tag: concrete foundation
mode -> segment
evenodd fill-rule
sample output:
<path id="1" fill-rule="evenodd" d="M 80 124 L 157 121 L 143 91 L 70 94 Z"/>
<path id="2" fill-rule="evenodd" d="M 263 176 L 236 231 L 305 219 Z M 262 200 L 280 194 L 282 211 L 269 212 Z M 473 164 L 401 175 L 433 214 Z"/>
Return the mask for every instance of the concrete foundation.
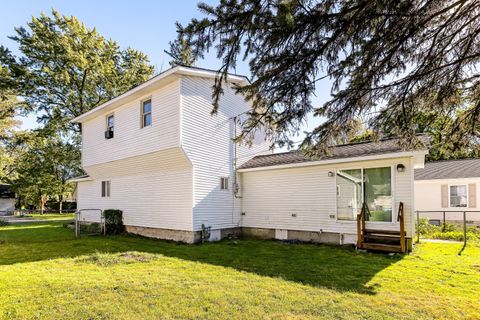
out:
<path id="1" fill-rule="evenodd" d="M 168 240 L 187 243 L 195 243 L 201 241 L 201 232 L 178 230 L 165 229 L 145 227 L 131 226 L 126 226 L 126 232 L 139 235 L 146 237 Z"/>
<path id="2" fill-rule="evenodd" d="M 256 239 L 275 239 L 275 229 L 257 228 L 246 227 L 242 227 L 241 229 L 242 237 Z"/>
<path id="3" fill-rule="evenodd" d="M 274 239 L 315 243 L 323 243 L 340 245 L 347 244 L 355 245 L 356 239 L 356 235 L 327 232 L 318 232 L 280 229 L 255 228 L 248 227 L 231 228 L 211 230 L 211 237 L 205 241 L 216 241 L 227 238 L 236 238 L 240 237 L 254 239 L 261 239 L 270 240 Z M 126 226 L 126 231 L 130 233 L 136 234 L 147 237 L 187 243 L 197 243 L 201 241 L 201 231 L 190 231 L 163 229 L 146 227 Z M 412 248 L 412 239 L 407 237 L 407 247 L 410 252 Z"/>

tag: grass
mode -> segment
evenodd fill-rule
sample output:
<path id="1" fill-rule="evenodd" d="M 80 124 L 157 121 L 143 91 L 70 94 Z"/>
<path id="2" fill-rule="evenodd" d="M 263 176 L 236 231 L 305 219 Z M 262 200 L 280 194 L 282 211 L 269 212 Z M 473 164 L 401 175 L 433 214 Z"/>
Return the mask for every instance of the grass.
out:
<path id="1" fill-rule="evenodd" d="M 9 319 L 318 319 L 480 319 L 480 246 L 468 245 L 459 257 L 460 244 L 426 243 L 419 245 L 413 254 L 406 256 L 393 256 L 356 252 L 351 249 L 325 245 L 287 244 L 272 241 L 232 240 L 202 245 L 188 245 L 124 236 L 74 238 L 72 231 L 62 227 L 60 222 L 44 222 L 0 227 L 0 318 Z"/>
<path id="2" fill-rule="evenodd" d="M 27 214 L 21 217 L 17 217 L 27 220 L 74 220 L 75 218 L 75 213 L 71 213 L 57 214 L 59 213 L 53 214 L 50 213 L 46 214 L 35 213 L 33 214 Z"/>

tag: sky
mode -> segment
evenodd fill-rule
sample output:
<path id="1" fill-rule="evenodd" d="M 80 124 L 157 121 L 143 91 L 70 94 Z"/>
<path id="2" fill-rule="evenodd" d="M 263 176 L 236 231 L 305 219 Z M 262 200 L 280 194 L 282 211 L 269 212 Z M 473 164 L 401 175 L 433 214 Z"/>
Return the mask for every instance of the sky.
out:
<path id="1" fill-rule="evenodd" d="M 168 42 L 176 38 L 175 21 L 185 24 L 192 18 L 199 18 L 203 16 L 197 7 L 198 0 L 174 0 L 150 1 L 138 0 L 134 1 L 120 0 L 83 0 L 79 1 L 67 0 L 60 1 L 52 0 L 0 0 L 0 44 L 9 48 L 14 54 L 18 54 L 18 49 L 16 43 L 7 37 L 15 34 L 14 28 L 25 25 L 34 16 L 38 16 L 42 12 L 49 14 L 53 8 L 65 15 L 73 15 L 90 27 L 95 27 L 99 33 L 105 37 L 117 41 L 122 48 L 131 47 L 141 51 L 148 55 L 152 64 L 160 71 L 169 68 L 169 56 L 163 51 L 168 49 Z M 212 69 L 219 68 L 220 62 L 212 51 L 204 60 L 197 62 L 197 66 Z M 329 85 L 321 85 L 313 98 L 315 107 L 329 98 Z M 36 116 L 32 115 L 27 118 L 22 118 L 22 128 L 27 129 L 36 127 Z M 250 75 L 247 63 L 238 63 L 236 74 Z M 320 120 L 309 117 L 308 122 L 304 129 L 309 129 L 318 124 Z M 204 0 L 202 1 L 213 5 L 218 2 L 214 0 Z"/>

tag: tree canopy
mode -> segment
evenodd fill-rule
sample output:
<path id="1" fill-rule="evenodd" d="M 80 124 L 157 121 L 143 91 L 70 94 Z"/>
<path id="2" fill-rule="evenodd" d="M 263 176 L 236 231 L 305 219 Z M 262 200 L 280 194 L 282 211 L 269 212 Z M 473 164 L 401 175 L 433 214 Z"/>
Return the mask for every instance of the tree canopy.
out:
<path id="1" fill-rule="evenodd" d="M 82 172 L 80 167 L 79 128 L 70 123 L 71 119 L 149 79 L 155 71 L 145 54 L 131 48 L 121 49 L 115 41 L 103 37 L 94 29 L 87 27 L 76 18 L 62 15 L 53 9 L 52 14 L 35 17 L 24 27 L 15 28 L 15 35 L 11 37 L 18 45 L 19 55 L 15 56 L 8 48 L 0 45 L 0 180 L 12 184 L 22 203 L 36 204 L 43 210 L 47 200 L 56 200 L 61 203 L 64 197 L 72 192 L 73 185 L 66 181 Z M 13 117 L 17 114 L 35 114 L 42 125 L 37 130 L 21 131 L 13 130 L 17 122 Z"/>
<path id="2" fill-rule="evenodd" d="M 325 117 L 326 121 L 306 134 L 302 147 L 314 153 L 323 152 L 355 123 L 354 119 L 365 119 L 365 124 L 375 137 L 398 135 L 404 148 L 417 148 L 420 142 L 415 135 L 430 126 L 441 126 L 441 147 L 452 152 L 461 149 L 473 151 L 479 149 L 480 129 L 480 76 L 478 72 L 480 53 L 480 2 L 473 0 L 321 0 L 264 0 L 221 0 L 217 7 L 201 3 L 199 7 L 205 18 L 193 19 L 185 26 L 178 25 L 178 39 L 186 39 L 195 59 L 202 56 L 213 47 L 223 63 L 213 90 L 213 111 L 217 108 L 227 74 L 241 59 L 248 60 L 253 79 L 250 85 L 237 89 L 252 101 L 253 107 L 238 138 L 248 140 L 257 128 L 264 127 L 275 145 L 293 144 L 290 137 L 300 129 L 309 115 Z M 331 98 L 321 106 L 313 106 L 311 98 L 323 78 L 331 81 Z M 446 117 L 452 120 L 440 123 L 436 120 Z"/>
<path id="3" fill-rule="evenodd" d="M 17 90 L 17 95 L 21 96 L 31 112 L 39 115 L 39 120 L 45 125 L 44 129 L 67 134 L 78 130 L 68 122 L 73 118 L 149 79 L 155 71 L 145 54 L 131 48 L 121 49 L 115 41 L 103 37 L 96 30 L 87 27 L 73 16 L 67 17 L 52 9 L 52 16 L 42 14 L 38 17 L 33 17 L 26 27 L 15 28 L 16 34 L 10 38 L 18 43 L 21 55 L 15 58 L 6 47 L 0 47 L 0 64 L 8 67 L 9 73 L 0 74 L 0 82 L 9 81 Z"/>

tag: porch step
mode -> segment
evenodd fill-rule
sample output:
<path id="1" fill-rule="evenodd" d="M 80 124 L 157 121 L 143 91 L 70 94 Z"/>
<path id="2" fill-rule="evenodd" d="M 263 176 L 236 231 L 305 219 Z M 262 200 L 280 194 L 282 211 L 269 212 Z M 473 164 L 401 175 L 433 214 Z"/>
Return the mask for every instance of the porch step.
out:
<path id="1" fill-rule="evenodd" d="M 387 235 L 373 234 L 366 234 L 365 237 L 367 242 L 371 240 L 382 241 L 395 242 L 399 242 L 401 238 L 400 235 L 391 235 L 385 234 Z"/>
<path id="2" fill-rule="evenodd" d="M 365 234 L 373 234 L 386 235 L 390 235 L 394 236 L 395 235 L 400 236 L 400 231 L 394 230 L 388 230 L 370 229 L 365 229 Z"/>
<path id="3" fill-rule="evenodd" d="M 374 243 L 364 242 L 362 246 L 363 249 L 375 250 L 389 252 L 402 252 L 400 245 L 395 245 L 378 243 Z"/>

